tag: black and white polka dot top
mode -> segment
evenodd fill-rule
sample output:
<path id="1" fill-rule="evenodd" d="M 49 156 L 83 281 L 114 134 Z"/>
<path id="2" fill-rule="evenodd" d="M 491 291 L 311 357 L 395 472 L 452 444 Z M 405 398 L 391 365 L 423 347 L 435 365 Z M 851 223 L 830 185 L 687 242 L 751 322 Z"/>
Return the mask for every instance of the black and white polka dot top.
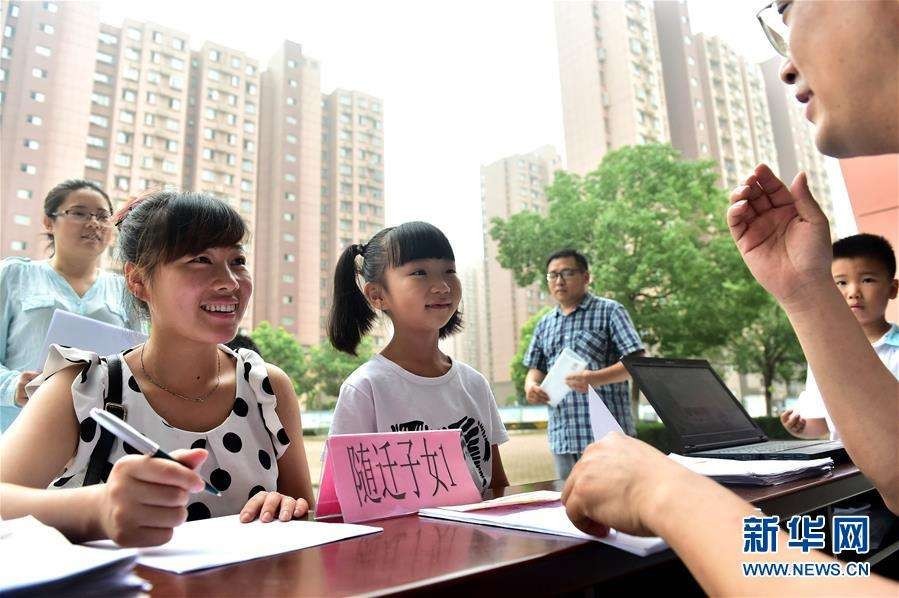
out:
<path id="1" fill-rule="evenodd" d="M 127 410 L 127 422 L 156 442 L 167 452 L 183 448 L 206 448 L 210 455 L 199 472 L 222 492 L 221 498 L 204 492 L 192 495 L 188 508 L 188 520 L 237 514 L 251 496 L 260 490 L 273 491 L 277 489 L 278 468 L 277 459 L 283 454 L 290 442 L 275 410 L 276 402 L 264 362 L 258 354 L 244 348 L 236 352 L 220 344 L 220 349 L 236 357 L 236 395 L 232 411 L 222 424 L 207 432 L 195 432 L 178 429 L 167 423 L 147 402 L 126 362 L 122 359 L 122 401 Z M 95 353 L 52 345 L 41 379 L 46 378 L 73 363 L 85 363 L 85 368 L 71 385 L 75 411 L 80 424 L 80 438 L 76 453 L 49 488 L 69 488 L 82 486 L 90 456 L 100 436 L 100 431 L 88 412 L 93 407 L 102 408 L 108 380 L 106 361 Z M 124 455 L 137 451 L 115 438 L 109 461 L 113 463 Z"/>

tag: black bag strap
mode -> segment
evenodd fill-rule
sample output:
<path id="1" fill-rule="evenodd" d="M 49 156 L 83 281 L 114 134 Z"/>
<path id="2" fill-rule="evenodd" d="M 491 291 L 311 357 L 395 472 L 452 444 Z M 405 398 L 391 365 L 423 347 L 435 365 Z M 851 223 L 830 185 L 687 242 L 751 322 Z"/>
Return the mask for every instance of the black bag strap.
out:
<path id="1" fill-rule="evenodd" d="M 109 459 L 115 437 L 104 428 L 98 426 L 100 430 L 100 437 L 90 457 L 85 476 L 83 486 L 92 485 L 106 481 L 112 468 Z M 108 384 L 107 395 L 104 400 L 104 409 L 121 420 L 126 421 L 126 410 L 122 403 L 122 369 L 121 360 L 117 354 L 106 357 L 108 370 Z"/>

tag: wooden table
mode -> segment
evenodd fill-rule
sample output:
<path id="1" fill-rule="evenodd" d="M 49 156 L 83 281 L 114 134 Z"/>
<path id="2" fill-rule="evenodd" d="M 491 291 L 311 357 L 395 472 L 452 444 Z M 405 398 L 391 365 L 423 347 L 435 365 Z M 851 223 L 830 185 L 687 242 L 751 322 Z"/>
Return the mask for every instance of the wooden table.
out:
<path id="1" fill-rule="evenodd" d="M 605 588 L 633 588 L 642 580 L 657 584 L 660 576 L 676 578 L 686 591 L 699 591 L 674 553 L 669 550 L 642 558 L 599 543 L 513 530 L 428 519 L 412 515 L 374 522 L 385 531 L 378 534 L 195 573 L 178 575 L 140 566 L 136 572 L 154 585 L 152 596 L 192 597 L 207 596 L 312 596 L 356 594 L 426 593 L 431 596 L 470 591 L 516 593 L 525 595 L 572 592 L 599 585 Z M 853 465 L 843 464 L 828 475 L 768 488 L 732 488 L 737 494 L 759 506 L 766 514 L 784 517 L 813 510 L 873 489 L 871 484 Z M 543 489 L 561 490 L 561 482 L 552 481 L 507 488 L 496 496 Z"/>

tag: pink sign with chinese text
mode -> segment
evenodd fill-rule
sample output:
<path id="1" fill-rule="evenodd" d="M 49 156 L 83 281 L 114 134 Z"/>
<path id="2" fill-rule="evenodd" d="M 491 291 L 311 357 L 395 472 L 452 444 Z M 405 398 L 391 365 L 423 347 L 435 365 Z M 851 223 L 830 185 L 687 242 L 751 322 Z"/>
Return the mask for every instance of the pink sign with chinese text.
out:
<path id="1" fill-rule="evenodd" d="M 315 519 L 342 515 L 344 522 L 359 522 L 413 513 L 421 508 L 464 504 L 481 501 L 480 494 L 475 485 L 462 451 L 460 429 L 406 432 L 336 435 L 328 438 Z"/>

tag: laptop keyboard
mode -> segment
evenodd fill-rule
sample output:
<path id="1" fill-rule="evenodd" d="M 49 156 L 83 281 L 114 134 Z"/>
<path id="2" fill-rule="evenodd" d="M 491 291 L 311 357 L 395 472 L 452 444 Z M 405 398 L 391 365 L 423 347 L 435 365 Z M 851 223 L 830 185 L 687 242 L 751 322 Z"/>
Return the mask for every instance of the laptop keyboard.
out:
<path id="1" fill-rule="evenodd" d="M 732 453 L 747 454 L 770 453 L 778 452 L 788 450 L 794 450 L 816 445 L 828 443 L 833 441 L 816 440 L 808 441 L 775 441 L 777 440 L 751 445 L 745 445 L 718 449 L 714 449 L 714 453 Z"/>

